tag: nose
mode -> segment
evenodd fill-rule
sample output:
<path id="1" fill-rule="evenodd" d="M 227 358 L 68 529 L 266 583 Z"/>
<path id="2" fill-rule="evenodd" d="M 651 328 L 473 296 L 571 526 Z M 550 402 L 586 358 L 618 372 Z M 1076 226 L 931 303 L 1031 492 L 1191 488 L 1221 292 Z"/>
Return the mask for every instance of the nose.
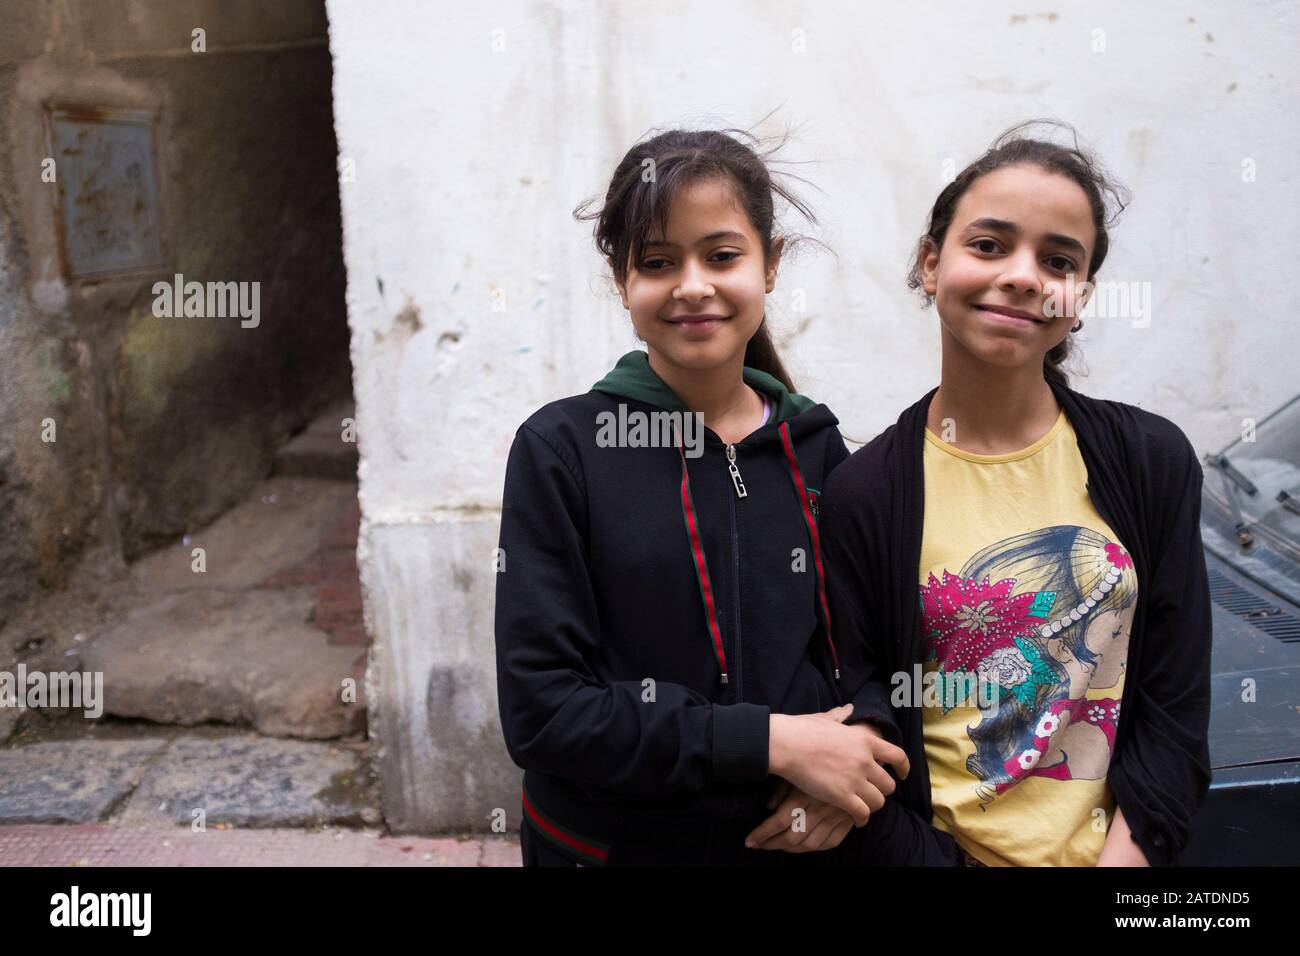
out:
<path id="1" fill-rule="evenodd" d="M 1042 291 L 1042 284 L 1036 259 L 1032 250 L 1021 251 L 1009 256 L 1003 260 L 1004 268 L 997 281 L 1000 290 L 1019 295 L 1040 295 Z"/>
<path id="2" fill-rule="evenodd" d="M 673 297 L 692 304 L 713 296 L 715 292 L 713 285 L 708 282 L 704 267 L 693 259 L 688 259 L 682 266 L 680 282 L 673 292 Z"/>

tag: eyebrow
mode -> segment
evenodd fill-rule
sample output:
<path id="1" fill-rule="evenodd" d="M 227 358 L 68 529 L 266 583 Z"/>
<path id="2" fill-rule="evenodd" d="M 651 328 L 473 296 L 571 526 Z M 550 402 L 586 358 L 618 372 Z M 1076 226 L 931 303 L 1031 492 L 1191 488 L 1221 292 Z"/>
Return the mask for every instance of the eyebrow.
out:
<path id="1" fill-rule="evenodd" d="M 711 233 L 697 240 L 696 245 L 700 245 L 723 239 L 729 239 L 742 242 L 746 242 L 746 237 L 741 233 L 730 230 L 724 230 Z M 645 243 L 646 247 L 666 247 L 677 248 L 676 244 L 665 240 L 659 241 L 649 241 Z"/>
<path id="2" fill-rule="evenodd" d="M 1013 234 L 1019 236 L 1022 232 L 1019 226 L 1012 222 L 989 217 L 985 217 L 976 220 L 967 225 L 964 231 L 987 230 Z M 1049 242 L 1075 250 L 1082 256 L 1086 251 L 1082 243 L 1071 237 L 1060 234 L 1050 233 L 1045 237 Z"/>

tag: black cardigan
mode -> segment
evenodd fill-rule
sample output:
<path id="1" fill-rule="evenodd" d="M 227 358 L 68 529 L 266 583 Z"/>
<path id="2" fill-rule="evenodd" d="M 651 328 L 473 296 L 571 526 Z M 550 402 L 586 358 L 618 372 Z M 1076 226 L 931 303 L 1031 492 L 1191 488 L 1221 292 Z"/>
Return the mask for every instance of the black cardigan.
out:
<path id="1" fill-rule="evenodd" d="M 1152 865 L 1172 865 L 1187 843 L 1192 819 L 1210 784 L 1207 734 L 1210 708 L 1211 610 L 1199 524 L 1203 474 L 1195 452 L 1182 432 L 1169 420 L 1127 404 L 1091 398 L 1052 382 L 1052 390 L 1075 430 L 1087 474 L 1089 499 L 1132 555 L 1139 585 L 1127 663 L 1123 708 L 1107 780 L 1138 845 Z M 821 525 L 832 619 L 848 687 L 859 685 L 852 721 L 871 720 L 908 752 L 912 770 L 894 796 L 928 822 L 933 818 L 919 707 L 892 708 L 890 676 L 910 671 L 919 654 L 917 589 L 924 514 L 923 446 L 928 407 L 937 387 L 901 414 L 900 419 L 834 471 L 825 489 Z"/>

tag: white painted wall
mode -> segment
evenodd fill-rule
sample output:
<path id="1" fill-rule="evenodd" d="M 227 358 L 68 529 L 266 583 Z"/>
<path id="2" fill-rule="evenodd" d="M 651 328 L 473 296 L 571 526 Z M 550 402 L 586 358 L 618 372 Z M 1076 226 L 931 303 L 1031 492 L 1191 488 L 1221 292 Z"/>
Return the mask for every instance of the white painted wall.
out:
<path id="1" fill-rule="evenodd" d="M 1151 324 L 1093 320 L 1078 337 L 1089 376 L 1074 381 L 1086 393 L 1133 402 L 1175 419 L 1201 451 L 1220 446 L 1297 390 L 1296 320 L 1287 292 L 1300 217 L 1300 126 L 1295 121 L 1300 79 L 1300 7 L 1287 2 L 1061 3 L 1040 14 L 1014 3 L 710 2 L 508 2 L 468 5 L 407 0 L 328 0 L 342 188 L 352 347 L 361 441 L 362 571 L 372 635 L 372 718 L 390 823 L 412 829 L 485 825 L 494 806 L 517 822 L 518 792 L 495 725 L 491 560 L 505 457 L 516 426 L 545 401 L 585 390 L 635 341 L 583 224 L 569 215 L 579 200 L 603 193 L 618 158 L 652 127 L 749 125 L 779 107 L 766 132 L 790 122 L 798 128 L 787 155 L 819 190 L 799 187 L 824 223 L 811 233 L 831 245 L 836 257 L 811 247 L 781 273 L 769 313 L 800 389 L 833 407 L 851 438 L 869 439 L 938 379 L 938 337 L 934 312 L 922 311 L 903 283 L 908 258 L 950 161 L 959 170 L 1008 124 L 1045 114 L 1069 120 L 1133 193 L 1133 203 L 1115 230 L 1103 278 L 1151 283 Z M 794 289 L 804 289 L 806 312 L 791 311 Z M 1242 182 L 1246 159 L 1254 161 L 1255 182 Z"/>

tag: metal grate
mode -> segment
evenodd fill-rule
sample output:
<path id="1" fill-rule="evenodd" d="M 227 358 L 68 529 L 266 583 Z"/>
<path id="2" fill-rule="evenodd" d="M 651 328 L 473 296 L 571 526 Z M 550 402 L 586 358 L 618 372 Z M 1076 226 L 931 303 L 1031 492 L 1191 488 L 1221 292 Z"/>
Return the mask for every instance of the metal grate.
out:
<path id="1" fill-rule="evenodd" d="M 1276 605 L 1254 593 L 1238 586 L 1216 570 L 1209 570 L 1208 575 L 1211 598 L 1219 606 L 1244 620 L 1273 637 L 1284 642 L 1300 642 L 1300 619 L 1283 610 Z"/>
<path id="2" fill-rule="evenodd" d="M 1300 642 L 1300 620 L 1290 615 L 1284 614 L 1280 616 L 1251 621 L 1255 626 L 1278 639 L 1285 642 Z"/>

